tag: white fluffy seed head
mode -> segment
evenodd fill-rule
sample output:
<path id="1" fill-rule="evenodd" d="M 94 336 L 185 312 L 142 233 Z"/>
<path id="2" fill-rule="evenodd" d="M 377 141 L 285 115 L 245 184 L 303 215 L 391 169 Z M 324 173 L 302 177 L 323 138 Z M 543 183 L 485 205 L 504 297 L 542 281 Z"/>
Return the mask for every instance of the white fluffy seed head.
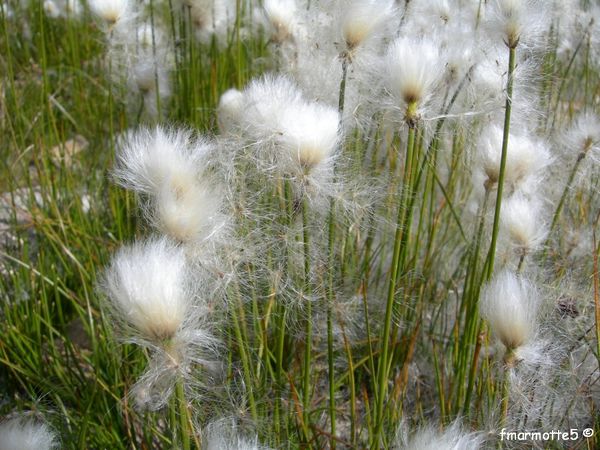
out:
<path id="1" fill-rule="evenodd" d="M 458 422 L 455 422 L 443 431 L 439 431 L 439 428 L 431 426 L 425 427 L 411 434 L 405 422 L 401 425 L 397 431 L 395 442 L 392 448 L 395 450 L 478 450 L 483 447 L 484 437 L 481 433 L 467 432 L 463 431 Z"/>
<path id="2" fill-rule="evenodd" d="M 212 423 L 207 426 L 203 436 L 203 440 L 207 450 L 268 450 L 267 448 L 260 445 L 256 437 L 248 438 L 241 435 L 236 426 L 234 420 L 221 420 Z"/>
<path id="3" fill-rule="evenodd" d="M 5 15 L 3 16 L 7 18 L 5 19 L 12 19 L 14 16 L 14 12 L 10 5 L 9 5 L 7 1 L 3 1 L 1 2 L 0 3 L 0 14 Z"/>
<path id="4" fill-rule="evenodd" d="M 183 249 L 166 238 L 162 238 L 137 243 L 121 248 L 113 257 L 110 265 L 105 273 L 102 284 L 103 289 L 111 303 L 115 318 L 135 329 L 143 338 L 161 345 L 174 338 L 190 311 L 192 299 L 190 288 L 190 275 Z"/>
<path id="5" fill-rule="evenodd" d="M 61 13 L 61 11 L 54 1 L 50 0 L 45 0 L 43 4 L 43 7 L 45 14 L 52 18 L 56 18 L 60 17 Z"/>
<path id="6" fill-rule="evenodd" d="M 124 187 L 145 194 L 151 195 L 158 192 L 165 179 L 169 179 L 171 183 L 178 183 L 183 191 L 193 185 L 197 170 L 195 166 L 200 156 L 191 142 L 191 135 L 189 131 L 157 127 L 153 129 L 143 128 L 137 131 L 128 133 L 122 138 L 117 150 L 117 159 L 114 175 L 118 183 Z"/>
<path id="7" fill-rule="evenodd" d="M 480 309 L 482 317 L 488 322 L 491 329 L 508 351 L 512 353 L 529 342 L 534 336 L 537 330 L 537 320 L 539 304 L 539 296 L 534 286 L 520 276 L 505 270 L 494 276 L 492 280 L 485 285 L 482 292 Z"/>
<path id="8" fill-rule="evenodd" d="M 222 132 L 227 132 L 231 131 L 239 124 L 240 118 L 243 112 L 244 104 L 244 94 L 235 88 L 233 88 L 228 90 L 221 95 L 217 109 L 218 123 L 219 127 Z"/>
<path id="9" fill-rule="evenodd" d="M 502 203 L 501 225 L 508 236 L 512 244 L 516 247 L 518 251 L 524 254 L 537 250 L 546 237 L 548 229 L 543 214 L 541 203 L 535 199 L 530 199 L 517 192 Z"/>
<path id="10" fill-rule="evenodd" d="M 475 108 L 496 108 L 505 102 L 505 90 L 506 81 L 505 77 L 507 61 L 502 53 L 498 58 L 485 57 L 479 58 L 474 68 L 468 90 L 469 101 L 473 104 Z"/>
<path id="11" fill-rule="evenodd" d="M 80 0 L 66 0 L 65 7 L 65 9 L 67 17 L 79 17 L 82 15 L 83 11 L 83 6 Z"/>
<path id="12" fill-rule="evenodd" d="M 296 5 L 295 0 L 265 0 L 263 6 L 264 11 L 268 21 L 273 29 L 271 39 L 273 42 L 280 43 L 292 39 L 293 35 L 296 18 Z"/>
<path id="13" fill-rule="evenodd" d="M 546 31 L 549 25 L 548 20 L 551 16 L 546 13 L 546 8 L 551 2 L 536 0 L 496 0 L 488 5 L 491 10 L 489 15 L 491 31 L 500 37 L 509 48 L 515 48 L 521 43 L 528 45 L 537 40 L 540 34 Z"/>
<path id="14" fill-rule="evenodd" d="M 217 45 L 224 45 L 227 41 L 227 35 L 231 28 L 235 22 L 236 14 L 236 4 L 235 0 L 188 0 L 184 1 L 191 7 L 191 16 L 196 38 L 201 42 L 209 45 L 214 37 Z"/>
<path id="15" fill-rule="evenodd" d="M 391 21 L 395 13 L 395 9 L 392 1 L 388 0 L 352 0 L 343 13 L 341 24 L 342 34 L 346 45 L 346 49 L 350 54 L 362 44 L 371 37 L 375 35 L 385 27 L 386 22 Z"/>
<path id="16" fill-rule="evenodd" d="M 131 41 L 129 45 L 137 47 L 138 51 L 147 52 L 153 52 L 153 45 L 155 48 L 155 52 L 158 53 L 164 52 L 167 44 L 167 38 L 162 28 L 155 24 L 154 28 L 150 22 L 146 22 L 139 24 L 136 28 L 136 33 L 128 33 L 125 37 Z"/>
<path id="17" fill-rule="evenodd" d="M 20 418 L 16 418 L 5 421 L 0 424 L 0 450 L 49 450 L 58 448 L 58 442 L 54 433 L 50 430 L 48 426 L 33 419 Z"/>
<path id="18" fill-rule="evenodd" d="M 281 130 L 281 120 L 286 110 L 292 105 L 299 105 L 302 101 L 302 95 L 296 84 L 289 78 L 285 76 L 266 75 L 258 79 L 253 80 L 244 91 L 244 112 L 241 118 L 241 124 L 248 139 L 258 142 L 272 139 Z"/>
<path id="19" fill-rule="evenodd" d="M 522 32 L 525 10 L 524 0 L 496 0 L 496 8 L 497 18 L 505 36 L 505 41 L 509 47 L 516 47 L 519 41 Z"/>
<path id="20" fill-rule="evenodd" d="M 464 39 L 464 43 L 446 48 L 443 52 L 443 58 L 446 62 L 444 79 L 448 86 L 457 86 L 464 80 L 466 75 L 470 72 L 469 79 L 470 81 L 472 78 L 472 74 L 476 66 L 476 50 L 470 41 Z M 459 35 L 456 39 L 460 39 Z"/>
<path id="21" fill-rule="evenodd" d="M 113 26 L 127 17 L 131 12 L 131 4 L 129 0 L 90 0 L 89 5 L 92 12 L 97 16 L 106 22 L 109 26 Z"/>
<path id="22" fill-rule="evenodd" d="M 289 168 L 306 173 L 328 160 L 333 154 L 337 146 L 339 134 L 338 132 L 340 119 L 338 111 L 333 108 L 314 102 L 303 102 L 297 105 L 290 105 L 284 112 L 281 124 L 280 134 L 277 140 L 283 152 L 282 159 L 285 168 L 291 163 Z"/>
<path id="23" fill-rule="evenodd" d="M 221 190 L 205 173 L 204 160 L 213 148 L 213 143 L 203 139 L 192 139 L 190 132 L 186 130 L 171 130 L 158 127 L 152 130 L 144 129 L 131 133 L 124 138 L 117 154 L 117 167 L 113 173 L 119 184 L 145 195 L 151 206 L 146 210 L 149 221 L 163 232 L 179 241 L 187 243 L 198 243 L 212 236 L 222 227 L 224 220 L 221 210 L 222 198 Z"/>
<path id="24" fill-rule="evenodd" d="M 385 58 L 385 73 L 388 91 L 402 106 L 408 109 L 422 109 L 430 97 L 441 73 L 438 49 L 431 43 L 424 39 L 415 39 L 408 37 L 400 37 L 389 46 Z M 407 120 L 416 120 L 416 111 L 407 111 Z"/>
<path id="25" fill-rule="evenodd" d="M 300 90 L 289 78 L 281 76 L 274 77 L 268 75 L 260 79 L 253 81 L 243 93 L 244 99 L 243 113 L 240 118 L 240 126 L 245 137 L 258 149 L 269 149 L 270 154 L 260 156 L 261 162 L 267 166 L 274 164 L 284 171 L 302 175 L 305 174 L 329 159 L 333 154 L 338 143 L 340 119 L 337 110 L 321 103 L 308 101 L 304 99 Z"/>
<path id="26" fill-rule="evenodd" d="M 413 2 L 409 3 L 407 14 L 410 28 L 420 31 L 429 30 L 439 28 L 440 24 L 446 25 L 452 22 L 452 18 L 457 17 L 460 11 L 459 8 L 454 8 L 448 0 L 430 0 L 426 2 Z"/>
<path id="27" fill-rule="evenodd" d="M 505 184 L 510 184 L 514 190 L 525 182 L 528 177 L 532 177 L 540 173 L 551 161 L 550 154 L 545 143 L 523 135 L 509 134 L 505 173 Z M 482 133 L 477 148 L 477 160 L 486 177 L 485 185 L 488 189 L 496 186 L 499 180 L 502 151 L 503 130 L 495 125 L 490 125 Z"/>
<path id="28" fill-rule="evenodd" d="M 155 200 L 156 216 L 154 217 L 156 221 L 155 225 L 166 234 L 181 242 L 198 242 L 210 237 L 212 233 L 218 229 L 220 220 L 220 210 L 222 197 L 218 191 L 205 184 L 199 183 L 187 183 L 177 179 L 167 180 L 160 188 Z"/>
<path id="29" fill-rule="evenodd" d="M 591 155 L 592 159 L 597 161 L 600 154 L 600 118 L 597 114 L 591 113 L 581 113 L 574 121 L 567 131 L 564 138 L 561 143 L 564 147 L 565 153 L 576 153 L 584 156 Z"/>
<path id="30" fill-rule="evenodd" d="M 133 81 L 138 90 L 143 94 L 155 91 L 156 87 L 156 73 L 155 64 L 151 61 L 139 61 L 131 67 L 132 71 Z"/>
<path id="31" fill-rule="evenodd" d="M 143 58 L 139 58 L 128 67 L 130 74 L 129 84 L 131 87 L 131 91 L 142 95 L 144 99 L 144 108 L 151 116 L 156 117 L 158 110 L 157 94 L 163 103 L 171 96 L 171 88 L 168 68 L 159 61 L 155 61 L 150 54 L 147 59 Z"/>

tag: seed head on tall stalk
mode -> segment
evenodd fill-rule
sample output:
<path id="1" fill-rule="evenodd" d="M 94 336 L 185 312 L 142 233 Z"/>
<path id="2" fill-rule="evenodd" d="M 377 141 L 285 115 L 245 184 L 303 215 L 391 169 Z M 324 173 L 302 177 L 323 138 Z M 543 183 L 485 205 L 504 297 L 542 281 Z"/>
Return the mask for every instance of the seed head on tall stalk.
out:
<path id="1" fill-rule="evenodd" d="M 521 359 L 521 351 L 536 338 L 538 313 L 540 302 L 539 296 L 534 286 L 522 277 L 508 271 L 502 271 L 493 278 L 483 289 L 481 296 L 481 315 L 486 320 L 495 336 L 501 341 L 505 349 L 503 360 L 504 364 L 503 370 L 504 374 L 502 383 L 501 416 L 502 426 L 506 421 L 509 403 L 510 381 L 510 371 L 518 365 Z"/>
<path id="2" fill-rule="evenodd" d="M 387 295 L 385 314 L 381 339 L 381 351 L 377 369 L 375 425 L 374 432 L 370 438 L 371 449 L 380 448 L 384 418 L 389 369 L 391 324 L 395 302 L 401 252 L 406 250 L 402 243 L 408 230 L 404 230 L 404 225 L 408 222 L 406 214 L 411 214 L 405 210 L 413 176 L 412 164 L 414 156 L 416 131 L 423 110 L 427 105 L 435 86 L 439 79 L 435 68 L 439 55 L 434 46 L 427 41 L 401 37 L 397 39 L 389 46 L 385 59 L 387 88 L 399 109 L 403 112 L 402 121 L 408 129 L 407 133 L 402 195 L 398 207 L 398 213 Z"/>
<path id="3" fill-rule="evenodd" d="M 565 147 L 566 152 L 571 153 L 573 150 L 578 153 L 576 159 L 570 171 L 564 188 L 557 206 L 553 215 L 549 231 L 549 235 L 554 230 L 557 224 L 566 200 L 567 196 L 573 185 L 574 181 L 583 161 L 591 156 L 592 161 L 597 160 L 600 149 L 600 119 L 597 115 L 589 113 L 584 113 L 578 117 L 567 131 L 561 144 Z"/>
<path id="4" fill-rule="evenodd" d="M 525 257 L 540 248 L 543 243 L 548 231 L 541 202 L 538 198 L 528 198 L 519 192 L 511 196 L 504 204 L 502 209 L 501 224 L 501 228 L 507 236 L 511 249 L 518 255 L 519 259 L 517 266 L 517 271 L 520 272 L 523 267 Z"/>
<path id="5" fill-rule="evenodd" d="M 190 436 L 194 434 L 188 403 L 188 388 L 199 385 L 202 377 L 198 371 L 199 367 L 207 373 L 217 366 L 216 361 L 218 342 L 208 327 L 208 308 L 196 295 L 197 281 L 191 271 L 183 249 L 167 238 L 162 238 L 132 245 L 121 249 L 113 259 L 103 278 L 102 286 L 109 300 L 108 306 L 112 317 L 120 324 L 127 339 L 151 351 L 151 359 L 148 370 L 141 376 L 132 393 L 139 406 L 157 409 L 167 404 L 171 395 L 175 393 L 176 423 L 171 424 L 174 430 L 178 430 L 184 449 L 190 449 Z"/>
<path id="6" fill-rule="evenodd" d="M 536 41 L 545 23 L 544 16 L 545 9 L 535 0 L 497 0 L 493 6 L 492 15 L 489 25 L 492 32 L 496 34 L 504 43 L 508 51 L 508 61 L 504 121 L 502 133 L 502 150 L 498 172 L 497 183 L 497 191 L 492 228 L 491 241 L 487 255 L 484 278 L 489 280 L 493 274 L 503 196 L 505 185 L 505 179 L 511 124 L 515 75 L 515 71 L 517 63 L 517 47 L 526 45 L 532 45 Z"/>
<path id="7" fill-rule="evenodd" d="M 395 9 L 392 2 L 388 0 L 381 0 L 363 1 L 359 0 L 351 2 L 347 10 L 343 11 L 340 20 L 340 27 L 344 45 L 343 49 L 340 54 L 342 69 L 338 100 L 339 127 L 341 132 L 343 128 L 343 124 L 347 78 L 349 67 L 357 54 L 366 45 L 385 34 L 386 29 L 385 24 L 391 22 L 395 13 Z M 333 317 L 332 312 L 334 296 L 335 220 L 335 202 L 331 198 L 328 222 L 329 231 L 328 236 L 328 256 L 329 268 L 327 292 L 327 334 L 329 381 L 329 411 L 331 431 L 330 447 L 336 449 L 335 380 L 333 346 Z"/>

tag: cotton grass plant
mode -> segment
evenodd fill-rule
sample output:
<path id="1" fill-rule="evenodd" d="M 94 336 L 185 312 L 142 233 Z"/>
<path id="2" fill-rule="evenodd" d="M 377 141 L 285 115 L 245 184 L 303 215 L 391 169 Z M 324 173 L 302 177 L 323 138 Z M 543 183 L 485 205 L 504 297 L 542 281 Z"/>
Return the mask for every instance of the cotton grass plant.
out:
<path id="1" fill-rule="evenodd" d="M 598 259 L 599 42 L 600 6 L 593 1 L 547 2 L 536 1 L 390 0 L 95 1 L 81 2 L 1 3 L 0 64 L 5 75 L 0 87 L 0 129 L 5 137 L 0 200 L 0 322 L 1 448 L 65 448 L 302 449 L 562 448 L 562 442 L 502 441 L 500 431 L 600 430 L 600 301 Z M 595 434 L 572 445 L 593 449 L 599 442 Z M 36 422 L 18 412 L 34 410 Z"/>

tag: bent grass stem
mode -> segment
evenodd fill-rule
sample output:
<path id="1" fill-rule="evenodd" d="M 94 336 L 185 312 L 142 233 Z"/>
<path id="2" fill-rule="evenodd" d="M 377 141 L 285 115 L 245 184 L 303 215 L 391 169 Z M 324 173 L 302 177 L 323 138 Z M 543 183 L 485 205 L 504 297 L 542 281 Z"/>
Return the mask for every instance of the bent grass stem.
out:
<path id="1" fill-rule="evenodd" d="M 507 83 L 507 96 L 505 104 L 505 112 L 503 134 L 501 159 L 497 187 L 497 193 L 491 241 L 487 259 L 487 266 L 486 279 L 490 279 L 493 273 L 499 227 L 504 186 L 504 182 L 510 130 L 514 76 L 516 61 L 516 45 L 509 48 L 508 78 Z"/>

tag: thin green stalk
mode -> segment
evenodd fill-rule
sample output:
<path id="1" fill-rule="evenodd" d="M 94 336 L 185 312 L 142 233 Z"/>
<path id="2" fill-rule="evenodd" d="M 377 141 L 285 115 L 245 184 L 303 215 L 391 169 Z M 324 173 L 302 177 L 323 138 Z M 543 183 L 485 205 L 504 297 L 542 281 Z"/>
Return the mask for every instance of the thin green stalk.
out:
<path id="1" fill-rule="evenodd" d="M 312 340 L 312 305 L 310 281 L 310 245 L 308 225 L 308 221 L 309 209 L 308 200 L 305 195 L 302 201 L 303 244 L 304 250 L 304 288 L 303 293 L 305 298 L 306 308 L 306 325 L 304 369 L 303 388 L 303 411 L 305 424 L 309 424 L 310 396 L 310 387 Z"/>
<path id="2" fill-rule="evenodd" d="M 350 395 L 350 439 L 353 447 L 356 447 L 356 399 L 355 378 L 354 374 L 355 368 L 353 360 L 351 345 L 348 341 L 344 327 L 343 321 L 340 322 L 348 364 L 348 380 Z"/>
<path id="3" fill-rule="evenodd" d="M 564 206 L 565 201 L 568 194 L 571 189 L 574 179 L 581 163 L 586 155 L 586 151 L 579 153 L 577 160 L 572 169 L 556 209 L 549 229 L 548 236 L 553 232 L 557 223 L 561 213 Z"/>
<path id="4" fill-rule="evenodd" d="M 349 62 L 347 55 L 342 55 L 342 76 L 340 84 L 339 95 L 338 107 L 338 111 L 340 115 L 340 122 L 342 119 L 342 115 L 344 110 L 345 98 L 345 93 L 347 78 L 347 73 Z"/>
<path id="5" fill-rule="evenodd" d="M 405 209 L 403 222 L 401 225 L 402 234 L 401 243 L 401 248 L 408 249 L 408 241 L 411 233 L 414 211 L 414 205 L 417 191 L 420 180 L 415 179 L 416 175 L 414 170 L 417 166 L 418 154 L 421 153 L 421 143 L 422 145 L 421 133 L 417 133 L 415 127 L 415 136 L 416 140 L 412 147 L 410 164 L 406 167 L 406 173 L 404 189 L 405 189 L 406 197 L 402 204 L 407 206 Z M 398 278 L 402 275 L 400 272 L 406 269 L 405 264 L 407 256 L 409 252 L 406 250 L 401 253 L 401 257 L 395 277 Z"/>
<path id="6" fill-rule="evenodd" d="M 141 122 L 141 119 L 143 112 L 145 104 L 145 97 L 143 93 L 141 93 L 140 98 L 140 104 L 136 117 L 136 125 L 139 126 Z"/>
<path id="7" fill-rule="evenodd" d="M 279 311 L 277 346 L 277 375 L 279 383 L 283 383 L 283 356 L 285 344 L 285 325 L 286 315 L 287 309 L 282 305 L 280 305 Z"/>
<path id="8" fill-rule="evenodd" d="M 287 310 L 286 306 L 279 303 L 278 325 L 277 348 L 276 352 L 277 376 L 277 381 L 279 386 L 280 392 L 285 383 L 283 363 L 284 355 L 286 331 L 285 329 Z M 287 225 L 291 225 L 293 212 L 293 195 L 290 182 L 284 179 L 283 188 L 284 211 L 285 223 Z M 289 260 L 286 247 L 286 261 Z"/>
<path id="9" fill-rule="evenodd" d="M 479 26 L 481 19 L 482 3 L 483 5 L 484 0 L 479 0 L 478 8 L 477 11 L 475 28 L 477 29 Z"/>
<path id="10" fill-rule="evenodd" d="M 589 86 L 590 66 L 591 35 L 588 33 L 586 49 L 586 52 L 584 68 L 584 99 L 590 98 Z M 588 111 L 588 102 L 584 102 L 584 112 L 587 113 Z"/>
<path id="11" fill-rule="evenodd" d="M 487 259 L 487 271 L 486 278 L 490 279 L 493 273 L 497 241 L 499 230 L 501 207 L 504 186 L 504 182 L 510 130 L 514 76 L 514 72 L 516 63 L 516 46 L 509 48 L 508 78 L 507 85 L 507 96 L 505 104 L 505 112 L 502 147 L 501 160 L 497 185 L 497 193 L 492 233 L 492 237 Z"/>
<path id="12" fill-rule="evenodd" d="M 171 31 L 171 39 L 173 46 L 173 51 L 174 63 L 177 73 L 173 78 L 175 87 L 174 88 L 174 92 L 179 92 L 180 73 L 180 53 L 178 49 L 177 42 L 177 34 L 176 30 L 173 4 L 173 0 L 168 0 L 169 19 Z"/>
<path id="13" fill-rule="evenodd" d="M 593 280 L 594 297 L 595 313 L 595 317 L 596 339 L 597 351 L 596 356 L 597 356 L 599 368 L 600 368 L 600 288 L 598 262 L 598 256 L 599 248 L 598 248 L 595 230 L 594 229 L 593 236 L 594 249 L 593 266 L 594 273 Z"/>
<path id="14" fill-rule="evenodd" d="M 398 217 L 395 235 L 393 255 L 386 304 L 386 308 L 382 338 L 380 359 L 378 365 L 377 396 L 375 422 L 375 430 L 371 440 L 371 449 L 376 450 L 379 446 L 379 442 L 383 424 L 383 415 L 387 386 L 388 364 L 390 334 L 396 289 L 397 279 L 396 275 L 398 271 L 400 258 L 401 249 L 402 231 L 401 227 L 403 222 L 404 212 L 404 204 L 398 205 Z M 415 128 L 411 126 L 408 131 L 406 159 L 408 161 L 412 158 L 415 142 Z"/>
<path id="15" fill-rule="evenodd" d="M 508 415 L 509 402 L 510 390 L 510 368 L 514 366 L 515 361 L 515 357 L 513 349 L 507 349 L 504 357 L 504 361 L 502 385 L 501 411 L 500 424 L 500 428 L 504 428 L 506 424 Z M 500 449 L 502 446 L 502 442 L 500 442 Z"/>
<path id="16" fill-rule="evenodd" d="M 198 85 L 197 80 L 199 77 L 199 71 L 196 44 L 194 37 L 192 9 L 191 6 L 185 6 L 187 13 L 187 33 L 186 37 L 187 43 L 188 70 L 184 71 L 187 77 L 188 93 L 187 91 L 188 97 L 185 98 L 186 102 L 191 101 L 187 111 L 190 121 L 197 126 L 201 125 L 199 121 L 199 110 L 198 105 L 202 103 L 198 99 Z"/>
<path id="17" fill-rule="evenodd" d="M 331 434 L 330 443 L 330 449 L 335 450 L 336 446 L 336 423 L 335 400 L 335 385 L 334 362 L 333 337 L 333 321 L 332 312 L 334 297 L 334 270 L 335 264 L 334 247 L 335 227 L 333 210 L 335 206 L 331 205 L 331 210 L 329 220 L 329 241 L 328 250 L 329 254 L 328 263 L 328 287 L 327 310 L 327 342 L 328 364 L 329 400 L 330 430 Z"/>
<path id="18" fill-rule="evenodd" d="M 433 360 L 435 376 L 435 382 L 437 389 L 438 399 L 440 411 L 440 416 L 445 419 L 446 415 L 446 402 L 444 390 L 443 368 L 438 360 L 438 352 L 433 337 L 431 337 L 432 343 L 432 348 Z"/>
<path id="19" fill-rule="evenodd" d="M 558 108 L 560 104 L 560 100 L 565 86 L 567 81 L 567 77 L 572 67 L 578 53 L 586 39 L 586 37 L 589 32 L 590 27 L 593 25 L 593 19 L 592 19 L 586 29 L 581 39 L 578 43 L 570 59 L 564 74 L 561 81 L 558 91 L 556 100 L 554 108 L 554 113 L 552 123 L 550 129 L 554 129 L 557 116 L 558 116 Z"/>
<path id="20" fill-rule="evenodd" d="M 182 380 L 178 380 L 176 384 L 176 397 L 179 413 L 179 422 L 181 439 L 182 449 L 185 450 L 190 450 L 191 448 L 190 434 L 189 423 L 189 413 Z"/>
<path id="21" fill-rule="evenodd" d="M 150 0 L 150 14 L 151 26 L 152 44 L 154 73 L 155 91 L 156 104 L 157 110 L 157 114 L 158 122 L 160 123 L 162 118 L 161 107 L 160 91 L 160 87 L 158 75 L 158 69 L 156 57 L 156 42 L 155 29 L 154 8 L 154 4 L 153 0 Z"/>
<path id="22" fill-rule="evenodd" d="M 517 273 L 521 273 L 522 270 L 524 265 L 525 258 L 527 254 L 525 250 L 524 249 L 519 257 L 519 259 L 517 267 Z"/>
<path id="23" fill-rule="evenodd" d="M 463 356 L 462 361 L 461 374 L 464 373 L 462 367 L 466 367 L 469 352 L 465 351 L 473 340 L 479 333 L 478 306 L 477 300 L 479 296 L 480 285 L 472 283 L 477 277 L 477 267 L 479 259 L 479 252 L 485 224 L 485 215 L 490 195 L 490 189 L 486 188 L 483 201 L 479 215 L 479 222 L 477 230 L 476 238 L 469 265 L 469 271 L 465 285 L 465 294 L 471 294 L 463 300 L 467 304 L 469 297 L 472 301 L 472 305 L 466 305 L 467 309 L 465 313 L 467 320 L 463 342 L 466 343 L 463 347 L 464 351 L 460 352 Z M 476 374 L 472 369 L 469 373 L 468 385 L 463 406 L 463 415 L 468 416 L 470 408 L 471 398 Z M 460 389 L 463 383 L 458 383 L 460 395 Z M 471 364 L 475 365 L 475 358 Z M 472 292 L 474 288 L 476 292 Z"/>
<path id="24" fill-rule="evenodd" d="M 369 355 L 369 368 L 371 376 L 375 376 L 374 354 L 371 335 L 372 337 L 369 317 L 368 302 L 369 283 L 371 268 L 371 248 L 374 237 L 374 228 L 372 224 L 373 219 L 370 218 L 369 230 L 366 242 L 364 267 L 363 270 L 363 282 L 361 288 L 362 291 L 363 307 L 365 322 L 365 329 L 367 340 Z"/>
<path id="25" fill-rule="evenodd" d="M 278 394 L 275 403 L 276 408 L 275 427 L 277 431 L 277 436 L 279 437 L 280 422 L 279 415 L 279 410 L 281 402 L 280 399 L 283 392 L 283 387 L 285 382 L 284 375 L 283 363 L 285 343 L 285 325 L 287 308 L 283 305 L 279 306 L 277 349 L 276 357 L 277 363 L 276 373 L 277 381 L 277 392 Z"/>
<path id="26" fill-rule="evenodd" d="M 241 0 L 236 0 L 236 9 L 235 30 L 234 30 L 236 41 L 237 63 L 237 69 L 236 73 L 237 79 L 237 86 L 239 89 L 243 85 L 242 81 L 242 77 L 241 62 L 243 61 L 242 54 L 242 41 L 240 37 L 241 21 L 242 8 L 242 4 Z"/>
<path id="27" fill-rule="evenodd" d="M 327 341 L 328 363 L 329 403 L 330 427 L 330 449 L 335 450 L 337 444 L 336 437 L 335 384 L 334 362 L 333 339 L 333 323 L 332 310 L 334 298 L 335 238 L 335 204 L 333 198 L 330 202 L 330 207 L 328 225 L 328 273 L 327 306 Z M 340 117 L 340 131 L 342 127 L 342 119 L 344 107 L 347 73 L 349 61 L 346 55 L 342 55 L 342 77 L 340 83 L 339 93 L 338 110 Z"/>
<path id="28" fill-rule="evenodd" d="M 234 325 L 234 331 L 240 354 L 245 381 L 247 389 L 250 409 L 253 420 L 256 421 L 258 418 L 254 396 L 254 384 L 248 356 L 245 344 L 247 341 L 244 337 L 240 324 L 241 319 L 238 317 L 236 308 L 239 308 L 242 313 L 243 305 L 241 300 L 241 296 L 239 292 L 239 287 L 235 287 L 238 289 L 237 296 L 237 305 L 232 305 L 230 309 L 233 323 Z"/>

